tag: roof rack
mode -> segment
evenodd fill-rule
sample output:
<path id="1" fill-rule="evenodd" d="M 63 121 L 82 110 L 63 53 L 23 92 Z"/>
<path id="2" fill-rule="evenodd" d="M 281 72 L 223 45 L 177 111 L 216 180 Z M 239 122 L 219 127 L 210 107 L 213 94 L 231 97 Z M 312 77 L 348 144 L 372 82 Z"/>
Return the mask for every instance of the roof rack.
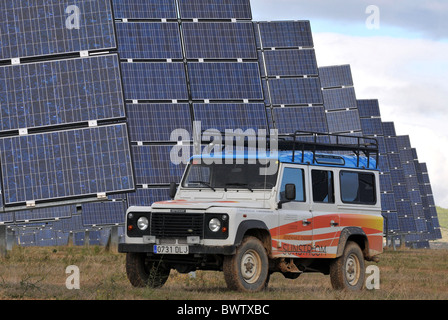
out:
<path id="1" fill-rule="evenodd" d="M 370 157 L 375 154 L 376 160 L 376 168 L 378 168 L 379 156 L 379 149 L 378 140 L 375 138 L 343 134 L 321 133 L 296 130 L 293 134 L 282 134 L 278 135 L 278 149 L 292 151 L 292 160 L 294 163 L 296 151 L 301 151 L 302 161 L 303 163 L 305 151 L 313 151 L 313 163 L 315 163 L 317 151 L 332 152 L 352 152 L 357 158 L 357 166 L 359 166 L 359 160 L 361 155 L 364 154 L 367 158 L 367 167 L 370 167 Z"/>
<path id="2" fill-rule="evenodd" d="M 293 133 L 277 135 L 274 139 L 277 140 L 278 151 L 292 151 L 292 161 L 295 161 L 296 151 L 301 151 L 302 162 L 304 162 L 305 151 L 309 151 L 313 152 L 313 163 L 316 163 L 316 152 L 349 152 L 354 154 L 357 158 L 357 166 L 359 167 L 360 158 L 363 153 L 367 158 L 367 167 L 370 167 L 370 156 L 376 156 L 376 168 L 378 168 L 379 156 L 379 147 L 377 138 L 352 135 L 314 132 L 297 130 Z M 229 137 L 242 137 L 245 141 L 240 141 L 246 149 L 251 147 L 249 139 L 253 137 L 247 132 L 220 132 L 219 135 L 227 137 L 221 147 L 224 149 Z M 268 136 L 262 138 L 266 143 L 266 150 L 270 150 L 272 137 Z M 206 144 L 220 145 L 213 142 L 202 140 L 201 144 Z M 254 134 L 252 142 L 261 138 Z M 217 131 L 212 133 L 215 135 Z"/>

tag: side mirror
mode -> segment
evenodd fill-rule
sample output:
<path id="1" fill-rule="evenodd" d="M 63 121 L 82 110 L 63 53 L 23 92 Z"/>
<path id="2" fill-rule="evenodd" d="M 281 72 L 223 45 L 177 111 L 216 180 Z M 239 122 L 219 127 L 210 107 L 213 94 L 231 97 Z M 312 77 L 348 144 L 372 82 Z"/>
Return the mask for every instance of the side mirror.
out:
<path id="1" fill-rule="evenodd" d="M 293 201 L 296 197 L 296 188 L 295 184 L 286 184 L 285 187 L 285 192 L 284 194 L 285 200 L 281 200 L 278 204 L 278 208 L 281 209 L 283 204 L 286 203 Z"/>
<path id="2" fill-rule="evenodd" d="M 172 200 L 175 198 L 177 191 L 177 184 L 173 182 L 171 183 L 170 184 L 170 188 L 169 195 Z"/>
<path id="3" fill-rule="evenodd" d="M 295 184 L 286 184 L 285 189 L 285 196 L 286 200 L 291 201 L 293 201 L 296 197 L 296 188 Z"/>

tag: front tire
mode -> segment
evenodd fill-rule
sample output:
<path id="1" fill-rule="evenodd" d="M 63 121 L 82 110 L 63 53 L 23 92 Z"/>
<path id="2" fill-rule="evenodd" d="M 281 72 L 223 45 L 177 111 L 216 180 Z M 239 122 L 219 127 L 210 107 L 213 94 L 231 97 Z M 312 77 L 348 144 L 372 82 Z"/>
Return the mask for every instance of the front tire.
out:
<path id="1" fill-rule="evenodd" d="M 359 291 L 363 289 L 365 281 L 365 264 L 363 254 L 358 244 L 349 240 L 347 243 L 342 256 L 333 261 L 330 266 L 330 276 L 332 287 L 337 290 Z"/>
<path id="2" fill-rule="evenodd" d="M 162 262 L 148 261 L 146 254 L 142 253 L 127 253 L 126 258 L 126 270 L 127 276 L 131 284 L 135 287 L 140 288 L 144 287 L 159 288 L 163 286 L 167 280 L 170 273 L 170 269 L 165 266 Z"/>
<path id="3" fill-rule="evenodd" d="M 245 292 L 256 292 L 265 289 L 267 284 L 269 267 L 267 252 L 260 240 L 254 237 L 249 236 L 244 238 L 235 255 L 225 257 L 223 265 L 223 270 L 226 283 L 229 289 Z"/>

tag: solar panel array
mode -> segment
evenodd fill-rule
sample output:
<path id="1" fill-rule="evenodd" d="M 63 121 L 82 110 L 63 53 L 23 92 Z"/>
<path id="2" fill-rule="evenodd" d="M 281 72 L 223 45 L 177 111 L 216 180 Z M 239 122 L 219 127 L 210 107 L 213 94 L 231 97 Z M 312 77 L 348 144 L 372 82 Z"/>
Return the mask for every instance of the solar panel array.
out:
<path id="1" fill-rule="evenodd" d="M 379 101 L 375 99 L 364 100 L 357 100 L 357 105 L 360 118 L 361 127 L 364 134 L 377 139 L 379 144 L 380 154 L 379 156 L 380 160 L 379 166 L 380 174 L 380 187 L 381 195 L 382 213 L 385 218 L 385 230 L 390 233 L 397 233 L 400 229 L 394 192 L 397 188 L 397 184 L 392 179 L 391 170 L 395 173 L 395 167 L 393 163 L 389 163 L 390 157 L 391 159 L 390 153 L 397 153 L 390 146 L 391 139 L 385 139 L 385 136 L 382 123 L 380 110 Z M 396 165 L 400 166 L 400 162 Z"/>
<path id="2" fill-rule="evenodd" d="M 76 204 L 92 200 L 135 189 L 133 167 L 126 118 L 121 68 L 118 53 L 111 0 L 75 0 L 71 1 L 49 0 L 44 2 L 34 1 L 9 0 L 0 3 L 0 102 L 2 111 L 0 116 L 1 206 L 1 224 L 23 223 L 31 228 L 35 221 L 69 221 L 77 212 Z M 55 237 L 45 230 L 35 235 L 34 244 L 46 245 L 57 243 L 61 237 Z"/>
<path id="3" fill-rule="evenodd" d="M 349 65 L 344 65 L 340 66 L 319 67 L 319 75 L 321 80 L 323 97 L 329 133 L 335 133 L 357 135 L 362 135 L 362 131 L 358 109 L 356 100 L 356 96 L 351 73 L 351 69 Z"/>
<path id="4" fill-rule="evenodd" d="M 174 164 L 169 156 L 179 137 L 172 135 L 175 129 L 182 129 L 192 139 L 193 121 L 200 121 L 203 132 L 211 128 L 222 130 L 235 128 L 267 128 L 267 121 L 259 72 L 254 32 L 252 28 L 250 2 L 246 0 L 202 1 L 177 1 L 155 1 L 130 1 L 114 0 L 118 45 L 122 68 L 127 112 L 137 187 L 137 191 L 127 195 L 129 205 L 150 205 L 155 201 L 168 199 L 169 183 L 180 181 L 185 165 Z M 187 146 L 188 152 L 184 156 L 188 156 L 191 151 Z"/>
<path id="5" fill-rule="evenodd" d="M 296 130 L 324 132 L 328 132 L 328 128 L 324 110 L 322 93 L 312 35 L 309 21 L 286 21 L 282 22 L 257 22 L 253 24 L 257 38 L 257 47 L 262 78 L 266 105 L 271 128 L 278 129 L 280 134 L 295 132 Z"/>
<path id="6" fill-rule="evenodd" d="M 428 247 L 428 241 L 441 237 L 434 200 L 426 164 L 419 162 L 407 136 L 397 136 L 393 122 L 382 122 L 378 100 L 357 100 L 350 65 L 318 67 L 310 23 L 306 21 L 253 22 L 249 0 L 78 0 L 66 1 L 52 0 L 23 7 L 23 1 L 13 0 L 0 4 L 0 100 L 2 110 L 0 117 L 1 187 L 0 205 L 2 209 L 37 205 L 31 210 L 1 213 L 0 224 L 14 225 L 20 245 L 54 245 L 67 243 L 72 232 L 74 244 L 102 244 L 109 237 L 111 226 L 119 226 L 123 235 L 124 212 L 128 206 L 148 206 L 157 201 L 169 199 L 169 182 L 179 182 L 185 165 L 172 162 L 172 156 L 185 161 L 192 152 L 193 125 L 202 132 L 212 128 L 221 131 L 228 129 L 278 129 L 281 134 L 298 130 L 363 135 L 378 138 L 380 150 L 381 201 L 389 238 L 400 237 L 415 247 Z M 73 200 L 84 200 L 86 196 L 100 197 L 102 201 L 75 206 Z M 61 200 L 70 202 L 63 206 L 47 208 L 39 205 Z"/>

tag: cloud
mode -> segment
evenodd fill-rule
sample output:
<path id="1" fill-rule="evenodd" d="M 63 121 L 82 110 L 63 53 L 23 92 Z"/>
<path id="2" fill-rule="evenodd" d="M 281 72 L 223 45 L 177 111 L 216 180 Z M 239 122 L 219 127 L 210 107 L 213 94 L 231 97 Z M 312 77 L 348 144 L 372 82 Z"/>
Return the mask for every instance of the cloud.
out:
<path id="1" fill-rule="evenodd" d="M 446 166 L 448 162 L 448 112 L 446 112 L 448 97 L 448 84 L 446 80 L 448 61 L 448 44 L 425 39 L 401 39 L 386 37 L 357 37 L 332 33 L 314 33 L 314 39 L 317 57 L 319 66 L 346 64 L 350 64 L 354 80 L 355 88 L 358 99 L 379 99 L 383 121 L 394 121 L 398 135 L 410 135 L 412 146 L 416 148 L 420 161 L 427 163 L 435 197 L 436 203 L 441 206 L 448 207 L 448 186 L 446 182 L 448 175 L 448 170 Z"/>
<path id="2" fill-rule="evenodd" d="M 397 27 L 410 32 L 420 33 L 423 37 L 427 37 L 433 39 L 448 39 L 448 4 L 446 0 L 397 0 L 395 1 L 385 0 L 278 0 L 274 1 L 270 0 L 252 0 L 251 2 L 254 14 L 254 20 L 277 20 L 281 19 L 306 20 L 323 19 L 333 21 L 337 23 L 353 25 L 359 25 L 364 24 L 369 14 L 365 14 L 368 6 L 373 5 L 377 6 L 380 10 L 380 15 L 381 27 Z"/>

